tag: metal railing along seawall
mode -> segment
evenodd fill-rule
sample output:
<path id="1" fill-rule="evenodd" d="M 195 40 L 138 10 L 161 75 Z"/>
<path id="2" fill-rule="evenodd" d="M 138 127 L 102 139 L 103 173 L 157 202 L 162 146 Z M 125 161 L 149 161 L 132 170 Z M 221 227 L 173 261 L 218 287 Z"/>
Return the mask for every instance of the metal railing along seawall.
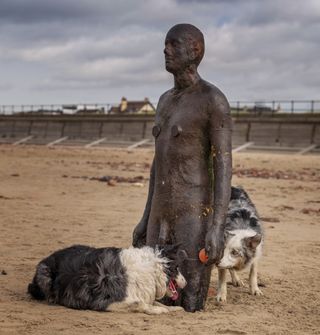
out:
<path id="1" fill-rule="evenodd" d="M 258 101 L 232 100 L 231 99 L 230 104 L 232 114 L 238 116 L 244 115 L 275 116 L 293 114 L 320 114 L 320 100 L 262 100 Z M 0 105 L 0 115 L 26 114 L 45 115 L 78 114 L 102 114 L 106 115 L 110 113 L 111 107 L 119 105 L 115 103 L 80 103 L 76 104 L 23 104 L 19 105 L 13 104 L 8 104 Z M 152 104 L 156 106 L 157 102 Z"/>

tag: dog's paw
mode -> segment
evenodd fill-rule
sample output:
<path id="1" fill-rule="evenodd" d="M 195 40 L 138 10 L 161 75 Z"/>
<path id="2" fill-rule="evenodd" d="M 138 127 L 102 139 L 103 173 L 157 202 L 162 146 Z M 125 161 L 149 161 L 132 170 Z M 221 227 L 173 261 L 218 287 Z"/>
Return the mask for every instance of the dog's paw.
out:
<path id="1" fill-rule="evenodd" d="M 183 311 L 184 311 L 184 308 L 180 306 L 167 306 L 167 308 L 170 312 Z"/>
<path id="2" fill-rule="evenodd" d="M 166 309 L 170 312 L 180 311 L 184 311 L 184 308 L 180 306 L 168 306 L 161 303 L 157 301 L 155 301 L 153 305 L 154 306 L 164 308 Z"/>
<path id="3" fill-rule="evenodd" d="M 227 298 L 226 293 L 218 293 L 216 297 L 216 302 L 219 303 L 223 303 L 227 301 Z"/>
<path id="4" fill-rule="evenodd" d="M 257 287 L 252 288 L 250 290 L 252 295 L 261 296 L 263 295 L 263 292 Z"/>
<path id="5" fill-rule="evenodd" d="M 232 280 L 232 285 L 236 287 L 245 287 L 245 286 L 244 282 L 240 279 L 236 279 Z"/>
<path id="6" fill-rule="evenodd" d="M 146 314 L 151 315 L 157 315 L 167 313 L 169 313 L 169 310 L 167 308 L 158 306 L 153 306 L 149 308 L 145 311 Z"/>

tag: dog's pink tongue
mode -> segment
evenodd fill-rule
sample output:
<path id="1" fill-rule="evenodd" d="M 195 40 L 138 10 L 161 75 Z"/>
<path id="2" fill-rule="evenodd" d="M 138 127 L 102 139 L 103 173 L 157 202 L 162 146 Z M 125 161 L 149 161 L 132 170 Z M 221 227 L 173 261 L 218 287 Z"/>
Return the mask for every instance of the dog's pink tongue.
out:
<path id="1" fill-rule="evenodd" d="M 179 295 L 177 291 L 175 291 L 172 296 L 171 299 L 175 301 L 176 300 L 178 299 Z"/>
<path id="2" fill-rule="evenodd" d="M 171 299 L 175 301 L 176 300 L 178 299 L 179 295 L 176 289 L 174 282 L 171 280 L 169 284 L 170 289 L 172 293 Z"/>

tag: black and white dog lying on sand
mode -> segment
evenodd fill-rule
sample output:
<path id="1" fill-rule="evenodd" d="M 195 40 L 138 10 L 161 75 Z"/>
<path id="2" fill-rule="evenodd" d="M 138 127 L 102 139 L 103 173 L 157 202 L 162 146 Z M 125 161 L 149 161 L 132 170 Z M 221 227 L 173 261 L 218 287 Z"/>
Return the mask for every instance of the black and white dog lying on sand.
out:
<path id="1" fill-rule="evenodd" d="M 38 264 L 34 278 L 28 287 L 28 292 L 35 298 L 77 309 L 88 309 L 100 311 L 128 311 L 143 312 L 147 314 L 160 314 L 184 309 L 177 306 L 165 306 L 156 301 L 166 296 L 175 301 L 178 297 L 178 289 L 185 288 L 186 280 L 180 272 L 176 258 L 178 246 L 165 246 L 160 249 L 153 249 L 149 247 L 124 249 L 116 248 L 94 248 L 80 245 L 76 245 L 53 253 Z"/>
<path id="2" fill-rule="evenodd" d="M 251 295 L 262 295 L 262 291 L 258 288 L 257 279 L 257 264 L 262 252 L 263 234 L 262 225 L 255 207 L 248 195 L 241 187 L 232 187 L 230 203 L 229 203 L 225 229 L 225 247 L 223 257 L 218 265 L 218 280 L 217 301 L 220 302 L 226 301 L 227 295 L 227 284 L 226 277 L 227 269 L 229 269 L 234 286 L 244 286 L 236 272 L 250 266 L 249 282 Z"/>

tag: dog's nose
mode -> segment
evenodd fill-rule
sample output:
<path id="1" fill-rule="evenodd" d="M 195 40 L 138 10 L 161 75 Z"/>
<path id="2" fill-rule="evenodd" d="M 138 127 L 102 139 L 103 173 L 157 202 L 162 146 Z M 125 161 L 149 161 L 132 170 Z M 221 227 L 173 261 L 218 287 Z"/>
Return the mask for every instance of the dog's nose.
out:
<path id="1" fill-rule="evenodd" d="M 226 266 L 225 262 L 222 260 L 217 264 L 218 269 L 219 268 L 225 268 Z"/>

